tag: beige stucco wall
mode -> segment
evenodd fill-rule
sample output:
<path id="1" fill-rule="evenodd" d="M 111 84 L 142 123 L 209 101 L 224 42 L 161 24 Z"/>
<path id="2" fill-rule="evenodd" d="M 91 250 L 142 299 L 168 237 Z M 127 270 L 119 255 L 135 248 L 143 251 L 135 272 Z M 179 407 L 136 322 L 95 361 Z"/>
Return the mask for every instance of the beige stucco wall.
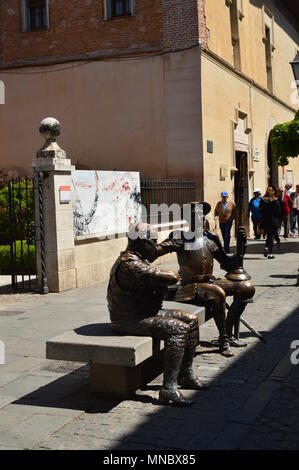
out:
<path id="1" fill-rule="evenodd" d="M 200 56 L 199 47 L 188 51 L 152 57 L 83 63 L 73 63 L 50 67 L 41 67 L 10 70 L 8 74 L 0 73 L 0 79 L 6 83 L 6 105 L 0 106 L 1 166 L 20 174 L 26 172 L 42 142 L 37 129 L 41 119 L 47 116 L 53 116 L 60 120 L 63 129 L 59 142 L 77 168 L 141 171 L 141 178 L 158 178 L 175 177 L 196 179 L 199 188 L 201 188 L 201 168 L 199 164 L 201 156 Z"/>
<path id="2" fill-rule="evenodd" d="M 234 179 L 230 173 L 234 165 L 234 152 L 233 123 L 235 119 L 235 113 L 238 108 L 247 114 L 248 124 L 252 129 L 249 135 L 250 150 L 249 159 L 249 165 L 254 171 L 249 180 L 249 189 L 251 198 L 254 186 L 259 187 L 264 191 L 267 184 L 267 145 L 270 131 L 275 124 L 293 119 L 294 113 L 286 107 L 218 62 L 207 54 L 203 53 L 202 62 L 202 84 L 203 118 L 204 166 L 204 177 L 205 199 L 214 206 L 219 199 L 221 191 L 227 190 L 232 198 L 234 197 Z M 299 159 L 292 159 L 286 170 L 293 172 L 294 183 L 299 182 Z M 224 166 L 228 169 L 225 181 L 220 181 L 220 166 Z M 213 155 L 207 152 L 206 140 L 212 140 L 214 144 L 214 150 Z M 258 162 L 253 162 L 252 149 L 257 146 L 260 154 Z M 280 167 L 279 171 L 280 183 L 285 184 L 283 171 Z M 211 213 L 208 218 L 212 221 L 213 217 Z"/>
<path id="3" fill-rule="evenodd" d="M 231 43 L 230 20 L 229 8 L 227 6 L 225 0 L 209 0 L 205 2 L 206 24 L 209 31 L 209 35 L 208 48 L 228 62 L 232 65 L 232 48 Z"/>
<path id="4" fill-rule="evenodd" d="M 263 7 L 267 2 L 260 0 L 242 0 L 243 17 L 238 21 L 239 27 L 240 48 L 241 60 L 241 71 L 262 86 L 267 87 L 264 37 Z M 273 44 L 275 48 L 272 53 L 273 93 L 287 103 L 293 104 L 291 98 L 292 92 L 290 87 L 294 79 L 292 70 L 289 64 L 294 58 L 298 49 L 299 35 L 294 28 L 284 17 L 271 1 L 269 0 L 267 4 L 274 18 L 274 39 Z M 232 65 L 232 53 L 229 10 L 226 0 L 208 0 L 205 4 L 205 9 L 207 25 L 209 32 L 209 49 Z"/>

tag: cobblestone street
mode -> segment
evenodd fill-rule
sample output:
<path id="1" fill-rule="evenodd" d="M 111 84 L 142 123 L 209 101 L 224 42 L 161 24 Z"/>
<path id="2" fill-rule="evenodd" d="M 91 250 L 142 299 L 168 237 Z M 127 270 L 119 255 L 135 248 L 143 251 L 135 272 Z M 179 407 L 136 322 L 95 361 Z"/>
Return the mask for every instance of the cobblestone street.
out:
<path id="1" fill-rule="evenodd" d="M 151 449 L 179 450 L 188 449 L 299 449 L 299 366 L 290 364 L 291 342 L 299 339 L 299 289 L 296 285 L 299 253 L 299 238 L 282 243 L 280 251 L 272 261 L 263 257 L 263 242 L 250 241 L 244 266 L 252 276 L 256 289 L 254 303 L 247 306 L 244 317 L 252 326 L 264 335 L 266 343 L 260 341 L 241 324 L 241 338 L 248 341 L 247 348 L 234 349 L 235 357 L 227 359 L 218 354 L 210 342 L 218 336 L 212 319 L 200 328 L 201 343 L 194 362 L 196 370 L 201 379 L 210 384 L 210 390 L 198 392 L 186 391 L 185 395 L 194 397 L 195 403 L 190 409 L 161 406 L 157 400 L 161 376 L 141 390 L 129 400 L 114 402 L 97 399 L 90 394 L 88 387 L 88 367 L 84 364 L 45 360 L 45 344 L 46 340 L 71 329 L 99 320 L 107 321 L 106 304 L 106 282 L 93 287 L 44 296 L 28 294 L 11 295 L 3 289 L 0 299 L 0 340 L 5 343 L 6 365 L 0 365 L 0 449 L 120 449 L 124 450 Z M 224 276 L 223 272 L 216 265 L 216 276 Z M 176 264 L 166 264 L 176 269 Z"/>

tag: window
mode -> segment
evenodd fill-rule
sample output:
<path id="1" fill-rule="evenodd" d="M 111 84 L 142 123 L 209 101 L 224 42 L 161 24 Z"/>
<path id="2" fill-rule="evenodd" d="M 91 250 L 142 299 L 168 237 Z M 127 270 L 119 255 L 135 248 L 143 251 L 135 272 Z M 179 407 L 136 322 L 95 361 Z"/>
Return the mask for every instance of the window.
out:
<path id="1" fill-rule="evenodd" d="M 265 42 L 264 40 L 265 46 L 265 54 L 266 66 L 267 82 L 267 86 L 268 90 L 272 93 L 273 92 L 272 71 L 272 67 L 271 46 L 271 37 L 270 30 L 266 25 L 265 28 Z"/>
<path id="2" fill-rule="evenodd" d="M 107 19 L 111 18 L 115 18 L 127 16 L 133 16 L 134 12 L 134 0 L 105 0 L 106 16 Z"/>
<path id="3" fill-rule="evenodd" d="M 274 39 L 274 17 L 272 13 L 265 5 L 262 9 L 262 28 L 263 40 L 265 48 L 266 75 L 267 79 L 267 89 L 273 94 L 273 84 L 272 61 L 272 56 L 275 50 Z"/>
<path id="4" fill-rule="evenodd" d="M 239 37 L 239 19 L 238 4 L 237 0 L 232 0 L 229 5 L 230 13 L 231 36 L 232 48 L 232 58 L 234 67 L 235 67 L 240 70 L 241 68 L 240 44 Z"/>
<path id="5" fill-rule="evenodd" d="M 49 26 L 48 1 L 49 0 L 24 0 L 24 31 L 34 31 L 48 28 Z"/>

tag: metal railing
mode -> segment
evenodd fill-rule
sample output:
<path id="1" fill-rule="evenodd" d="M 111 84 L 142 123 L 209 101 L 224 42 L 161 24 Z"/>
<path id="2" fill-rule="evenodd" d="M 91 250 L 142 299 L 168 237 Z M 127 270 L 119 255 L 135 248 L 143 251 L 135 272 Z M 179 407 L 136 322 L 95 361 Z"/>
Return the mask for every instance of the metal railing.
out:
<path id="1" fill-rule="evenodd" d="M 13 178 L 2 183 L 0 189 L 1 193 L 0 204 L 0 248 L 1 252 L 0 273 L 11 276 L 11 285 L 13 289 L 17 288 L 34 290 L 35 284 L 36 262 L 34 208 L 34 182 L 32 178 Z"/>
<path id="2" fill-rule="evenodd" d="M 146 214 L 141 215 L 143 222 L 154 223 L 172 222 L 173 221 L 180 220 L 180 213 L 177 212 L 169 213 L 166 207 L 162 207 L 162 210 L 159 212 L 158 217 L 152 213 L 151 208 L 152 205 L 159 205 L 163 204 L 168 207 L 174 204 L 181 206 L 195 199 L 195 187 L 196 185 L 194 181 L 186 180 L 141 180 L 141 203 L 146 209 Z"/>

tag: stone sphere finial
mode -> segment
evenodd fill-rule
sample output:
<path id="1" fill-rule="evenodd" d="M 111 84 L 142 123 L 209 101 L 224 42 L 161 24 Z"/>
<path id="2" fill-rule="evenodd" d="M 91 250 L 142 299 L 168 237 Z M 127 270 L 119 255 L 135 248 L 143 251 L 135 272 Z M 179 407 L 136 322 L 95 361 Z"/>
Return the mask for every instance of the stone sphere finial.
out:
<path id="1" fill-rule="evenodd" d="M 39 130 L 41 135 L 45 138 L 46 141 L 51 140 L 56 141 L 56 139 L 60 134 L 61 129 L 61 125 L 59 121 L 56 119 L 52 117 L 47 117 L 41 121 Z"/>
<path id="2" fill-rule="evenodd" d="M 60 158 L 58 159 L 66 158 L 66 152 L 60 148 L 56 141 L 56 139 L 60 134 L 61 129 L 61 125 L 59 121 L 52 117 L 47 117 L 41 121 L 39 130 L 41 135 L 45 140 L 45 142 L 41 149 L 37 153 L 37 158 Z"/>

